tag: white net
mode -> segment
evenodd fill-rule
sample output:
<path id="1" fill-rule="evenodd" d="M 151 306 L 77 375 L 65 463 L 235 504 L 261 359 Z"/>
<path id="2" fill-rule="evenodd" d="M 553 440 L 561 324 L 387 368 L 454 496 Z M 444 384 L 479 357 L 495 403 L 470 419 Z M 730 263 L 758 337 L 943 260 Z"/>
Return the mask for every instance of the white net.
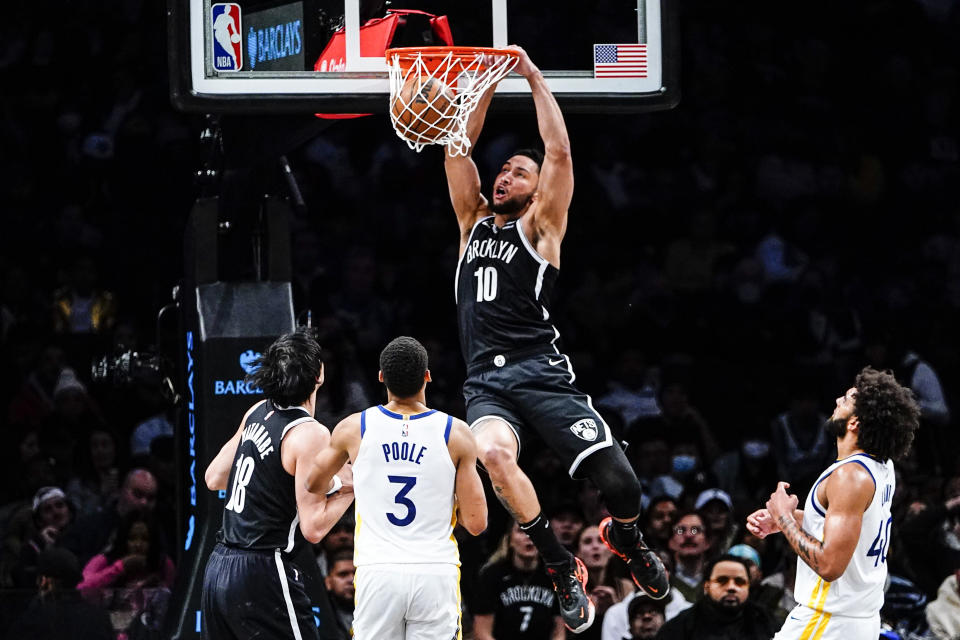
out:
<path id="1" fill-rule="evenodd" d="M 391 123 L 398 136 L 419 153 L 426 145 L 435 144 L 446 146 L 452 155 L 466 155 L 471 144 L 467 134 L 467 125 L 469 118 L 485 91 L 512 70 L 518 61 L 517 55 L 510 52 L 478 49 L 464 52 L 449 48 L 428 48 L 418 50 L 406 49 L 401 52 L 387 52 L 390 84 Z"/>

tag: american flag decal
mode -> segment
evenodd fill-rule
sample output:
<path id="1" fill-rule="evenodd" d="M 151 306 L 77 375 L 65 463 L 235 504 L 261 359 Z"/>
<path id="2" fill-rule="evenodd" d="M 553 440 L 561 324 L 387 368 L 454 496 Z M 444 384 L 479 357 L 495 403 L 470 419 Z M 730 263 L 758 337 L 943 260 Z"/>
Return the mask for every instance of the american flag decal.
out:
<path id="1" fill-rule="evenodd" d="M 647 44 L 594 44 L 594 74 L 596 78 L 626 78 L 630 77 L 643 78 L 647 77 Z"/>

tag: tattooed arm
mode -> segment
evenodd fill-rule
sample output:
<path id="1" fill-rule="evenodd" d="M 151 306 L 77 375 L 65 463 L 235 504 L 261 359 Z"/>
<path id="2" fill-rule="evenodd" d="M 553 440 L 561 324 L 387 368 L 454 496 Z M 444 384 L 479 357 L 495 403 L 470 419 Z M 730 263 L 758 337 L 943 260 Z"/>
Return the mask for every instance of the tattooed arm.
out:
<path id="1" fill-rule="evenodd" d="M 762 539 L 769 535 L 780 532 L 780 528 L 778 524 L 771 515 L 768 509 L 764 508 L 754 512 L 747 517 L 746 523 L 746 527 L 751 534 Z M 798 526 L 802 527 L 803 517 L 803 511 L 799 509 L 794 509 L 793 514 L 795 520 Z"/>
<path id="2" fill-rule="evenodd" d="M 860 536 L 863 514 L 873 497 L 875 486 L 872 477 L 861 465 L 845 464 L 838 467 L 818 488 L 818 500 L 826 509 L 823 537 L 820 541 L 802 528 L 794 516 L 798 498 L 786 494 L 787 483 L 780 483 L 767 505 L 767 509 L 792 548 L 804 562 L 826 581 L 833 581 L 842 575 L 851 559 Z"/>

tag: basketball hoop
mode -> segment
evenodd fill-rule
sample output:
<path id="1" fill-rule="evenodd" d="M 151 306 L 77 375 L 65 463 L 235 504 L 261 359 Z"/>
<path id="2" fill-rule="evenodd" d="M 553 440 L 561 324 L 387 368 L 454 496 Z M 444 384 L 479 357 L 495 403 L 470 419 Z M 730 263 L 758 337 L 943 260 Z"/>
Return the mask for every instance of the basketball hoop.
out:
<path id="1" fill-rule="evenodd" d="M 389 71 L 390 87 L 391 122 L 398 136 L 417 152 L 430 143 L 447 146 L 453 155 L 466 155 L 471 144 L 466 131 L 469 118 L 485 91 L 512 70 L 520 58 L 514 50 L 479 47 L 460 47 L 434 46 L 387 49 L 385 53 Z"/>

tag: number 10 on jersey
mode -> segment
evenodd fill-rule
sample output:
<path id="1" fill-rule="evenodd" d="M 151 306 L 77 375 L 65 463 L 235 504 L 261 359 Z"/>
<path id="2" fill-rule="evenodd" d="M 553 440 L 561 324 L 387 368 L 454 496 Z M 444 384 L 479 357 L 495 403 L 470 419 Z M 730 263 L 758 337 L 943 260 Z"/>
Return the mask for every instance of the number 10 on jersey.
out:
<path id="1" fill-rule="evenodd" d="M 497 294 L 498 274 L 495 267 L 489 266 L 487 267 L 479 267 L 473 274 L 478 280 L 476 289 L 477 293 L 476 301 L 479 302 L 495 300 Z"/>

